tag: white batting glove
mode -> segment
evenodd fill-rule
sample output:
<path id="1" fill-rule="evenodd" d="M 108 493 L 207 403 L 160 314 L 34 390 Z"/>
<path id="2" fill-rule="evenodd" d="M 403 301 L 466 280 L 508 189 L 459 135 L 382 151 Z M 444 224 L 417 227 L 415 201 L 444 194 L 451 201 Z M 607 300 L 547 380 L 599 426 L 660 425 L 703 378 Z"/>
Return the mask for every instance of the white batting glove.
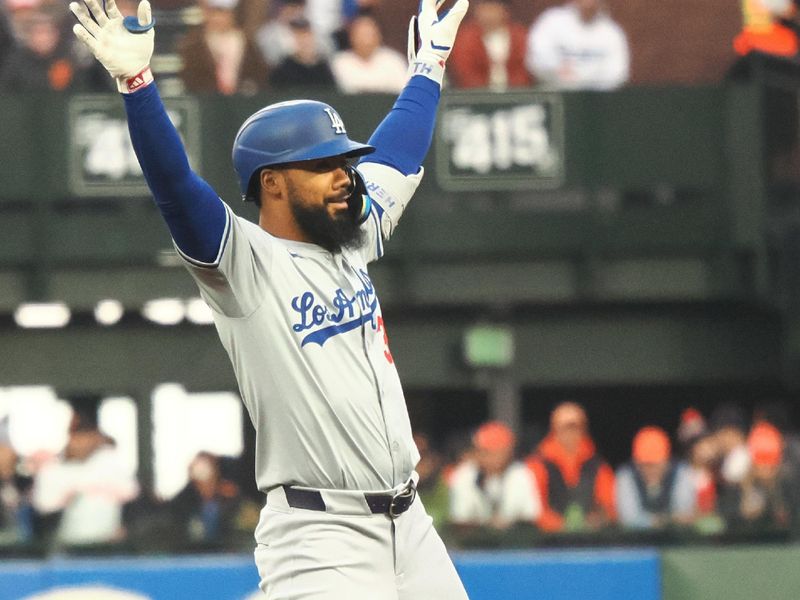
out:
<path id="1" fill-rule="evenodd" d="M 445 0 L 420 0 L 419 14 L 411 17 L 408 35 L 408 58 L 410 75 L 423 75 L 442 85 L 445 63 L 452 49 L 456 36 L 458 28 L 469 7 L 469 0 L 459 0 L 447 11 L 439 17 L 438 10 L 444 4 Z"/>
<path id="2" fill-rule="evenodd" d="M 73 32 L 79 40 L 87 46 L 97 59 L 116 80 L 120 93 L 131 93 L 151 83 L 153 79 L 149 66 L 154 47 L 154 34 L 150 3 L 146 0 L 142 0 L 138 5 L 137 18 L 129 17 L 124 18 L 117 8 L 114 0 L 105 0 L 103 6 L 96 0 L 84 0 L 80 2 L 71 2 L 69 8 L 79 21 L 73 28 Z"/>

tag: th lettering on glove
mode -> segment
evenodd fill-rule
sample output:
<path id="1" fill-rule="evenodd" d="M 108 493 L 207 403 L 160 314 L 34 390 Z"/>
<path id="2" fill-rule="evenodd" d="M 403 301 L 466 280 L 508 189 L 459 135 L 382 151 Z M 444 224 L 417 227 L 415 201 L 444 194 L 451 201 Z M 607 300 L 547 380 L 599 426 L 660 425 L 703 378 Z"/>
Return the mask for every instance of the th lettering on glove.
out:
<path id="1" fill-rule="evenodd" d="M 116 80 L 117 87 L 121 93 L 131 93 L 150 84 L 154 80 L 149 66 L 154 46 L 154 34 L 151 7 L 148 0 L 143 0 L 138 4 L 137 17 L 123 17 L 116 6 L 115 0 L 104 0 L 102 7 L 98 0 L 84 0 L 70 3 L 69 8 L 79 21 L 73 28 L 73 32 L 80 41 L 85 44 L 97 59 Z"/>
<path id="2" fill-rule="evenodd" d="M 425 76 L 441 85 L 443 79 L 445 63 L 452 49 L 459 26 L 469 7 L 469 0 L 459 0 L 448 10 L 439 15 L 438 11 L 446 0 L 420 0 L 419 14 L 411 17 L 408 33 L 408 59 L 410 76 L 417 75 Z"/>

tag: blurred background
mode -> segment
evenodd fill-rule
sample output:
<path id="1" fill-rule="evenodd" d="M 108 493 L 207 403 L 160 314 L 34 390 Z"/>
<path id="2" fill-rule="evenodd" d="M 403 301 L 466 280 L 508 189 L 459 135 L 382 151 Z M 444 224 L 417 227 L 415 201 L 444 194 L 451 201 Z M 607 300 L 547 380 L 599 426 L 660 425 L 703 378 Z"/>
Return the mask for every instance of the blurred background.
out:
<path id="1" fill-rule="evenodd" d="M 474 600 L 513 598 L 682 599 L 797 598 L 800 579 L 800 323 L 800 15 L 792 0 L 625 0 L 472 0 L 448 69 L 426 175 L 383 260 L 372 266 L 420 452 L 420 491 Z M 256 591 L 253 532 L 263 500 L 254 483 L 254 435 L 210 314 L 176 256 L 129 145 L 123 107 L 106 72 L 73 39 L 67 0 L 0 0 L 0 492 L 0 600 L 24 598 L 245 598 Z M 406 24 L 415 0 L 151 0 L 157 22 L 153 72 L 195 168 L 237 213 L 255 220 L 255 208 L 241 204 L 230 159 L 231 142 L 244 117 L 272 102 L 305 96 L 327 101 L 339 110 L 353 139 L 367 139 L 405 83 Z M 116 0 L 123 14 L 135 14 L 135 1 Z"/>

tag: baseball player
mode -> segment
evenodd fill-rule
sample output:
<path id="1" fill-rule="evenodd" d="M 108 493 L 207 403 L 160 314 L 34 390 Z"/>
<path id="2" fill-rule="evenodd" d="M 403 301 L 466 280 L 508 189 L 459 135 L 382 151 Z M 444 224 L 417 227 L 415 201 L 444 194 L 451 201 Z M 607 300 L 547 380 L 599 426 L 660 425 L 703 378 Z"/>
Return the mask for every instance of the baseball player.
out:
<path id="1" fill-rule="evenodd" d="M 132 142 L 151 192 L 169 228 L 177 250 L 214 313 L 216 329 L 234 367 L 242 398 L 256 431 L 256 479 L 267 498 L 256 533 L 255 557 L 265 595 L 274 599 L 460 600 L 468 597 L 415 489 L 418 457 L 380 306 L 366 264 L 383 256 L 384 247 L 421 179 L 421 163 L 430 145 L 445 63 L 469 1 L 460 0 L 439 16 L 437 0 L 423 0 L 409 27 L 410 78 L 390 112 L 365 145 L 351 140 L 337 111 L 322 102 L 299 100 L 270 105 L 248 117 L 235 137 L 232 156 L 244 199 L 255 203 L 260 213 L 257 225 L 236 216 L 189 166 L 178 135 L 168 119 L 149 68 L 154 32 L 148 0 L 140 2 L 137 17 L 122 17 L 113 1 L 86 0 L 69 4 L 78 21 L 73 31 L 113 76 L 124 99 Z"/>

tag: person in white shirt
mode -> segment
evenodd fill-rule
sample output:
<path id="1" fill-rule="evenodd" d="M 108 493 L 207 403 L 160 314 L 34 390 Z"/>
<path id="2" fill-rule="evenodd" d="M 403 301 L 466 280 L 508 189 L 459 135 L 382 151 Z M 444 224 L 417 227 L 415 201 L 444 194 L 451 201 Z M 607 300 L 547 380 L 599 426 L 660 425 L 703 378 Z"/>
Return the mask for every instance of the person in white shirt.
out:
<path id="1" fill-rule="evenodd" d="M 311 23 L 312 29 L 317 37 L 322 40 L 327 40 L 333 45 L 335 32 L 341 28 L 344 22 L 343 11 L 343 0 L 306 0 L 305 16 Z"/>
<path id="2" fill-rule="evenodd" d="M 134 474 L 126 468 L 112 440 L 97 429 L 96 424 L 82 416 L 76 416 L 70 428 L 70 435 L 63 458 L 44 464 L 35 477 L 32 496 L 33 507 L 42 514 L 62 512 L 55 540 L 60 544 L 79 545 L 117 542 L 124 538 L 122 515 L 123 506 L 138 495 L 139 487 Z"/>
<path id="3" fill-rule="evenodd" d="M 602 0 L 575 0 L 564 5 L 550 8 L 542 13 L 529 30 L 527 47 L 526 66 L 539 84 L 565 90 L 585 89 L 592 90 L 609 90 L 619 87 L 628 81 L 630 74 L 630 60 L 627 38 L 623 30 L 609 15 Z"/>
<path id="4" fill-rule="evenodd" d="M 292 24 L 296 22 L 308 20 L 306 0 L 282 0 L 278 5 L 276 16 L 260 27 L 255 36 L 255 40 L 262 54 L 265 61 L 271 68 L 275 68 L 283 61 L 297 52 L 296 31 Z M 318 33 L 311 24 L 311 31 L 316 47 L 320 54 L 326 58 L 333 53 L 334 47 L 330 32 Z"/>
<path id="5" fill-rule="evenodd" d="M 373 17 L 363 14 L 353 20 L 348 30 L 351 49 L 336 53 L 333 57 L 331 65 L 337 86 L 342 93 L 398 93 L 406 84 L 408 64 L 404 56 L 395 50 L 382 45 L 382 37 L 379 27 Z"/>
<path id="6" fill-rule="evenodd" d="M 494 421 L 483 424 L 472 438 L 473 448 L 472 456 L 456 467 L 451 475 L 449 522 L 457 525 L 487 526 L 502 530 L 518 522 L 532 523 L 539 517 L 541 510 L 541 500 L 534 476 L 524 464 L 513 459 L 516 440 L 514 434 L 504 423 Z"/>

